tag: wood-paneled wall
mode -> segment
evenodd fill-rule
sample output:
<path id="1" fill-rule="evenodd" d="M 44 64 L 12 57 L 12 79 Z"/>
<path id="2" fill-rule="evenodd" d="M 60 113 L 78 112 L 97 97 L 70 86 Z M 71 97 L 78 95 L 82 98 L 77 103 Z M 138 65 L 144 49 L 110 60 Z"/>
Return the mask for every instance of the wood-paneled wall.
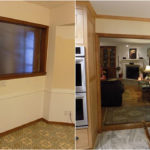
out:
<path id="1" fill-rule="evenodd" d="M 97 87 L 97 73 L 96 58 L 95 39 L 95 15 L 91 11 L 86 3 L 87 2 L 83 3 L 77 2 L 76 11 L 76 13 L 81 13 L 81 9 L 83 15 L 82 17 L 80 15 L 80 20 L 83 16 L 83 18 L 81 25 L 81 27 L 76 28 L 76 30 L 79 29 L 84 31 L 81 37 L 81 34 L 75 36 L 77 37 L 76 44 L 85 46 L 86 52 L 86 70 L 87 88 L 87 99 L 88 117 L 88 146 L 85 147 L 92 148 L 94 146 L 98 132 L 98 108 L 97 110 L 98 107 L 97 102 L 98 104 L 97 94 L 98 96 Z M 82 33 L 82 31 L 76 31 L 77 34 L 80 33 Z M 77 25 L 81 21 L 77 20 L 76 19 Z M 80 41 L 78 40 L 81 39 Z M 83 37 L 83 41 L 82 39 Z"/>
<path id="2" fill-rule="evenodd" d="M 88 36 L 87 43 L 87 76 L 88 74 L 87 83 L 87 89 L 88 98 L 88 103 L 89 121 L 89 146 L 92 147 L 93 147 L 94 144 L 97 136 L 98 125 L 97 108 L 97 82 L 96 61 L 95 44 L 95 18 L 89 10 L 87 8 L 87 31 L 88 33 L 87 38 Z"/>

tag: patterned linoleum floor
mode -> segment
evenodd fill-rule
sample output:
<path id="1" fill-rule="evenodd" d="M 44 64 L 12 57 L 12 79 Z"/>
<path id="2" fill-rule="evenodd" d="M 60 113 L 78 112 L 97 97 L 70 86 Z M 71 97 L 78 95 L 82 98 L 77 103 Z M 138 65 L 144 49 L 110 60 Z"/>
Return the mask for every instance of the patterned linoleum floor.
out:
<path id="1" fill-rule="evenodd" d="M 145 134 L 145 132 L 143 128 L 139 128 L 137 129 L 119 130 L 114 131 L 110 131 L 104 132 L 98 136 L 97 141 L 95 148 L 100 150 L 103 149 L 134 149 L 150 149 L 149 145 L 148 144 L 147 138 Z M 150 128 L 149 131 L 150 133 Z"/>
<path id="2" fill-rule="evenodd" d="M 69 126 L 53 124 L 49 124 L 43 121 L 39 121 L 29 126 L 10 133 L 10 134 L 0 137 L 0 149 L 74 149 L 74 128 L 73 126 Z"/>

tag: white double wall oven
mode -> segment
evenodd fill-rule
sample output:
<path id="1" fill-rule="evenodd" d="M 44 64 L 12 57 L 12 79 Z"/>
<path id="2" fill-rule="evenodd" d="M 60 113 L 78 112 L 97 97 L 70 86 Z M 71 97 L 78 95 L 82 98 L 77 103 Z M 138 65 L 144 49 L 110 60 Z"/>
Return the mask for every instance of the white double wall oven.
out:
<path id="1" fill-rule="evenodd" d="M 83 127 L 88 126 L 87 111 L 87 107 L 86 90 L 86 73 L 85 56 L 85 48 L 82 46 L 77 47 L 79 46 L 77 46 L 75 50 L 76 52 L 75 51 L 76 68 L 76 126 L 79 127 Z"/>

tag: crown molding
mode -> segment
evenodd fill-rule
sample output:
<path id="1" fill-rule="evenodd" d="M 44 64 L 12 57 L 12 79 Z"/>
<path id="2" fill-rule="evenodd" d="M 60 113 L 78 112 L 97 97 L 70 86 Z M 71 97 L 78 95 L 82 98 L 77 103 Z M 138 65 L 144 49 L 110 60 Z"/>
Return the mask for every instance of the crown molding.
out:
<path id="1" fill-rule="evenodd" d="M 150 18 L 145 18 L 135 17 L 121 16 L 105 15 L 98 14 L 97 13 L 96 18 L 107 19 L 121 20 L 135 21 L 149 22 L 150 22 Z"/>
<path id="2" fill-rule="evenodd" d="M 120 34 L 106 33 L 96 33 L 97 36 L 100 37 L 115 38 L 128 38 L 141 39 L 150 39 L 150 36 L 148 35 L 139 35 L 125 34 Z"/>

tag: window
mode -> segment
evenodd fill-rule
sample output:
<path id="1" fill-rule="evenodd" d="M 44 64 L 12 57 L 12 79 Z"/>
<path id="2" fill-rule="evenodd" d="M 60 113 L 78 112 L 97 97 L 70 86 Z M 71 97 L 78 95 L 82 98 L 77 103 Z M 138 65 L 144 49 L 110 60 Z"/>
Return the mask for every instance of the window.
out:
<path id="1" fill-rule="evenodd" d="M 0 79 L 8 79 L 22 77 L 34 76 L 38 75 L 42 75 L 46 73 L 46 56 L 47 46 L 48 26 L 37 24 L 11 19 L 0 17 Z"/>

